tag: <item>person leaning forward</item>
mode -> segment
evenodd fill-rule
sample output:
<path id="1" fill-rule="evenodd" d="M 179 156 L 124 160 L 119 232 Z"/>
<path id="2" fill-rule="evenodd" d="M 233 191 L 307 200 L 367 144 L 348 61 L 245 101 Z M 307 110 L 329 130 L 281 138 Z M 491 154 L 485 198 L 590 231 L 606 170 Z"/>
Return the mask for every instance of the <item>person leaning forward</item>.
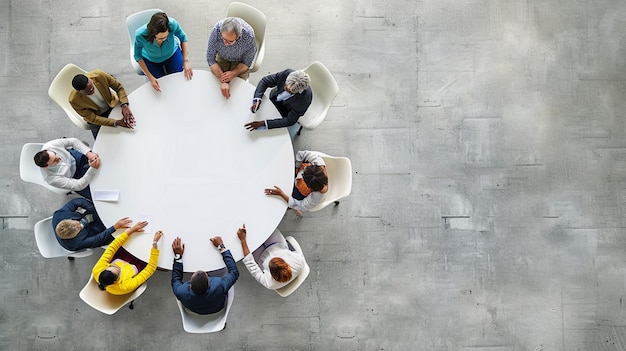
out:
<path id="1" fill-rule="evenodd" d="M 282 117 L 263 121 L 255 121 L 245 124 L 245 128 L 251 131 L 263 127 L 270 129 L 284 127 L 290 127 L 296 124 L 299 118 L 305 114 L 311 104 L 313 95 L 310 86 L 310 77 L 306 72 L 299 70 L 286 69 L 286 70 L 263 77 L 256 88 L 250 110 L 253 114 L 259 109 L 263 95 L 268 88 L 273 88 L 270 92 L 269 98 Z"/>
<path id="2" fill-rule="evenodd" d="M 72 81 L 72 85 L 74 89 L 69 96 L 69 102 L 74 109 L 88 124 L 95 140 L 101 125 L 115 127 L 119 126 L 132 129 L 135 125 L 135 120 L 130 109 L 127 95 L 121 83 L 111 75 L 101 70 L 97 69 L 86 74 L 79 74 L 75 76 Z M 113 118 L 108 117 L 113 108 L 121 103 L 122 118 L 117 120 Z"/>
<path id="3" fill-rule="evenodd" d="M 52 219 L 52 225 L 55 231 L 57 240 L 61 246 L 70 251 L 77 251 L 88 248 L 94 248 L 109 244 L 114 240 L 113 233 L 117 230 L 123 228 L 128 228 L 131 221 L 128 217 L 123 218 L 119 220 L 112 226 L 107 228 L 100 219 L 92 202 L 84 198 L 75 198 L 66 203 L 62 208 L 54 212 Z"/>
<path id="4" fill-rule="evenodd" d="M 209 239 L 218 251 L 219 250 L 229 272 L 223 277 L 211 277 L 205 272 L 200 270 L 193 273 L 189 282 L 182 283 L 183 271 L 183 264 L 182 259 L 184 251 L 184 245 L 178 236 L 172 243 L 172 248 L 175 255 L 173 264 L 171 285 L 175 296 L 186 308 L 198 314 L 210 314 L 215 313 L 223 309 L 226 304 L 227 295 L 230 288 L 234 285 L 238 278 L 239 274 L 237 267 L 230 251 L 226 249 L 220 236 Z"/>
<path id="5" fill-rule="evenodd" d="M 249 69 L 253 62 L 256 51 L 256 47 L 254 31 L 250 25 L 241 18 L 233 17 L 229 17 L 216 23 L 209 37 L 206 55 L 207 62 L 211 71 L 220 82 L 221 91 L 223 96 L 228 99 L 230 96 L 230 82 L 237 77 L 244 79 L 248 79 L 249 73 Z"/>
<path id="6" fill-rule="evenodd" d="M 89 187 L 89 183 L 97 173 L 101 163 L 100 156 L 96 153 L 92 152 L 86 144 L 75 138 L 63 138 L 50 141 L 42 145 L 42 150 L 34 155 L 34 161 L 36 165 L 40 167 L 44 180 L 49 184 L 55 187 L 75 192 L 84 197 L 91 199 L 91 195 Z"/>

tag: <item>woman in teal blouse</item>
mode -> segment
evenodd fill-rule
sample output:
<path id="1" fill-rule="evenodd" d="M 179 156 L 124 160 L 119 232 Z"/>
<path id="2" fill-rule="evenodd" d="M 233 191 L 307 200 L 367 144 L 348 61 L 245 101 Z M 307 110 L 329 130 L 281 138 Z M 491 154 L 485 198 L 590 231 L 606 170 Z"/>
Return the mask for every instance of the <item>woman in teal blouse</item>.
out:
<path id="1" fill-rule="evenodd" d="M 188 60 L 187 36 L 178 23 L 174 18 L 169 18 L 164 12 L 158 12 L 153 15 L 148 23 L 137 30 L 135 35 L 134 58 L 137 62 L 155 90 L 160 91 L 160 87 L 157 79 L 168 74 L 184 71 L 184 75 L 188 79 L 192 78 L 193 73 Z"/>

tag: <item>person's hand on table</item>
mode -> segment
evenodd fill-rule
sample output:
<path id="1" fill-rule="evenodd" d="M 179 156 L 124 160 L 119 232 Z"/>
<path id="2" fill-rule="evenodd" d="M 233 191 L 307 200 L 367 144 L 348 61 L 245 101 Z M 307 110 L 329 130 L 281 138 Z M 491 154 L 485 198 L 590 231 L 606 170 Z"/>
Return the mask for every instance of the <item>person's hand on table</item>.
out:
<path id="1" fill-rule="evenodd" d="M 121 125 L 125 127 L 131 129 L 136 125 L 136 122 L 131 110 L 128 105 L 129 104 L 124 104 L 121 106 L 122 110 L 122 114 L 123 118 L 122 119 L 123 125 L 118 121 L 118 125 Z"/>
<path id="2" fill-rule="evenodd" d="M 134 118 L 131 110 L 128 104 L 126 103 L 122 105 L 121 104 L 121 109 L 123 118 L 125 121 L 134 120 Z"/>
<path id="3" fill-rule="evenodd" d="M 174 253 L 175 254 L 179 254 L 182 256 L 184 252 L 184 245 L 180 237 L 178 237 L 172 241 L 172 249 Z"/>
<path id="4" fill-rule="evenodd" d="M 255 99 L 250 109 L 252 113 L 256 113 L 260 107 L 261 101 L 260 99 Z"/>
<path id="5" fill-rule="evenodd" d="M 246 228 L 244 223 L 243 226 L 243 227 L 238 229 L 237 234 L 238 238 L 243 242 L 246 241 L 246 235 L 247 233 Z"/>
<path id="6" fill-rule="evenodd" d="M 99 168 L 101 162 L 98 154 L 90 151 L 86 155 L 88 159 L 89 165 L 94 168 L 97 169 Z"/>
<path id="7" fill-rule="evenodd" d="M 127 233 L 129 236 L 134 233 L 137 232 L 143 232 L 145 227 L 149 224 L 148 223 L 147 221 L 140 221 L 142 222 L 138 222 L 131 227 L 127 232 Z"/>
<path id="8" fill-rule="evenodd" d="M 157 92 L 161 92 L 160 86 L 158 80 L 156 78 L 152 77 L 150 77 L 149 80 L 152 86 Z"/>
<path id="9" fill-rule="evenodd" d="M 274 186 L 274 188 L 266 188 L 265 190 L 265 194 L 268 195 L 281 195 L 285 194 L 283 190 L 279 187 L 278 186 Z"/>
<path id="10" fill-rule="evenodd" d="M 152 244 L 153 248 L 158 248 L 157 245 L 158 242 L 163 235 L 163 233 L 160 229 L 159 231 L 155 232 L 153 239 L 153 240 Z"/>
<path id="11" fill-rule="evenodd" d="M 265 122 L 263 121 L 255 121 L 247 123 L 244 125 L 247 130 L 252 131 L 257 129 L 261 127 L 265 127 Z"/>
<path id="12" fill-rule="evenodd" d="M 240 240 L 242 248 L 243 254 L 245 256 L 247 256 L 250 252 L 250 251 L 247 245 L 246 237 L 247 233 L 246 228 L 244 223 L 243 227 L 238 229 L 237 234 L 237 235 Z"/>
<path id="13" fill-rule="evenodd" d="M 188 61 L 184 61 L 183 67 L 184 73 L 184 75 L 187 80 L 191 80 L 193 75 L 193 72 L 191 67 Z"/>
<path id="14" fill-rule="evenodd" d="M 127 122 L 128 121 L 123 118 L 119 120 L 116 120 L 116 125 L 119 126 L 131 129 L 133 129 L 133 126 Z"/>
<path id="15" fill-rule="evenodd" d="M 119 230 L 121 228 L 129 228 L 132 221 L 132 220 L 129 219 L 129 217 L 124 217 L 116 222 L 113 227 L 114 227 L 115 230 Z"/>
<path id="16" fill-rule="evenodd" d="M 228 83 L 232 81 L 236 76 L 234 72 L 232 71 L 225 71 L 227 72 L 223 72 L 220 77 L 220 81 L 223 83 Z"/>
<path id="17" fill-rule="evenodd" d="M 221 83 L 221 91 L 223 96 L 227 99 L 230 97 L 230 88 L 229 83 Z"/>
<path id="18" fill-rule="evenodd" d="M 219 236 L 215 236 L 217 237 L 210 238 L 210 240 L 212 243 L 216 248 L 222 244 L 223 244 L 223 241 L 221 237 Z"/>

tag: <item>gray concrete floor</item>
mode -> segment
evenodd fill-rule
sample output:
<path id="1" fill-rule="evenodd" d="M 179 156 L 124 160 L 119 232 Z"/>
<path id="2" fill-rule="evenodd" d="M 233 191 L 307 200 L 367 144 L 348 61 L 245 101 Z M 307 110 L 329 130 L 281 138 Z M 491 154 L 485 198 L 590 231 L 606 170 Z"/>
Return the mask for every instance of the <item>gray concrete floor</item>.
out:
<path id="1" fill-rule="evenodd" d="M 301 68 L 318 59 L 326 64 L 342 89 L 322 126 L 297 138 L 294 147 L 350 157 L 354 167 L 352 195 L 338 207 L 307 214 L 300 220 L 287 213 L 279 229 L 299 239 L 313 272 L 298 292 L 285 299 L 255 283 L 241 264 L 236 299 L 224 332 L 196 336 L 184 333 L 166 272 L 157 272 L 132 311 L 126 308 L 109 317 L 94 310 L 77 298 L 98 255 L 73 261 L 41 258 L 36 248 L 32 225 L 62 205 L 66 199 L 18 179 L 19 152 L 22 145 L 69 135 L 91 140 L 90 133 L 77 129 L 47 95 L 49 83 L 62 66 L 71 62 L 87 69 L 101 68 L 116 75 L 131 92 L 144 82 L 130 67 L 125 17 L 142 9 L 159 7 L 178 20 L 190 37 L 191 61 L 194 70 L 208 69 L 203 53 L 211 26 L 224 15 L 228 1 L 71 1 L 5 0 L 0 3 L 0 184 L 2 225 L 0 255 L 0 350 L 451 350 L 623 350 L 626 346 L 625 266 L 626 148 L 624 122 L 626 82 L 626 2 L 614 0 L 513 0 L 339 1 L 281 2 L 256 0 L 250 3 L 268 14 L 266 58 L 260 71 L 250 77 L 254 85 L 265 74 L 288 67 Z"/>

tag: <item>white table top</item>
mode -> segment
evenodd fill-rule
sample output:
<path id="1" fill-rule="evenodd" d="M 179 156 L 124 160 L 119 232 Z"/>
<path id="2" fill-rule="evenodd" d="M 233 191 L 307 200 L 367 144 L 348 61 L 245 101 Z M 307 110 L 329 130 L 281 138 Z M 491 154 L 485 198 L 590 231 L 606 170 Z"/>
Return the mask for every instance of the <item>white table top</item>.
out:
<path id="1" fill-rule="evenodd" d="M 147 261 L 154 232 L 159 229 L 165 233 L 159 244 L 160 252 L 159 267 L 171 269 L 173 258 L 171 243 L 176 236 L 180 236 L 185 246 L 183 261 L 185 271 L 212 270 L 224 267 L 222 257 L 209 241 L 209 237 L 220 236 L 237 261 L 244 257 L 235 231 L 245 222 L 247 229 L 247 241 L 251 251 L 258 247 L 276 229 L 288 206 L 279 196 L 265 196 L 263 189 L 276 185 L 288 192 L 292 190 L 294 165 L 292 144 L 286 128 L 250 132 L 243 127 L 246 122 L 279 117 L 272 103 L 266 98 L 255 115 L 249 111 L 255 89 L 252 85 L 238 78 L 231 83 L 231 96 L 228 100 L 222 96 L 217 79 L 208 71 L 194 70 L 193 80 L 187 81 L 181 73 L 169 75 L 159 79 L 162 92 L 156 92 L 148 82 L 129 95 L 130 106 L 137 123 L 135 129 L 102 127 L 92 150 L 100 155 L 102 162 L 99 173 L 91 183 L 91 191 L 106 190 L 119 190 L 118 202 L 94 201 L 97 210 L 104 223 L 110 226 L 119 219 L 128 216 L 134 221 L 149 220 L 146 233 L 133 234 L 124 247 L 138 258 Z M 109 117 L 120 119 L 121 113 L 118 106 Z"/>

